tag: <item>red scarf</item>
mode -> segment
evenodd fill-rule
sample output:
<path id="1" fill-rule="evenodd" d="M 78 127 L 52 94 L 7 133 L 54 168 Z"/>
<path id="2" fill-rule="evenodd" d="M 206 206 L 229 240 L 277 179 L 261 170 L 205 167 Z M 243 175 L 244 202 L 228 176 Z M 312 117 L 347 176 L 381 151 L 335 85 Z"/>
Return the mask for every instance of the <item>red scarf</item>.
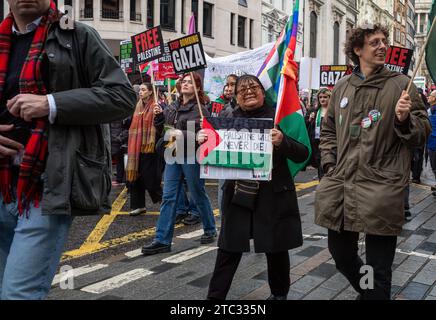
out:
<path id="1" fill-rule="evenodd" d="M 8 157 L 0 159 L 0 191 L 3 197 L 4 202 L 7 203 L 17 200 L 19 213 L 21 216 L 24 211 L 29 212 L 30 205 L 31 201 L 38 208 L 42 195 L 42 188 L 41 175 L 44 170 L 48 152 L 48 141 L 47 137 L 48 121 L 47 117 L 36 119 L 34 118 L 30 137 L 24 151 L 24 156 L 20 166 L 16 194 L 16 200 L 12 188 L 12 173 L 11 171 L 12 159 Z M 41 63 L 45 54 L 44 43 L 45 45 L 49 27 L 54 22 L 59 21 L 62 14 L 57 9 L 53 1 L 51 1 L 50 7 L 46 15 L 42 17 L 41 21 L 35 32 L 31 46 L 20 74 L 19 82 L 20 94 L 31 94 L 46 95 L 47 91 L 44 85 L 41 73 Z M 0 99 L 3 93 L 8 66 L 12 35 L 12 27 L 14 23 L 14 19 L 11 12 L 7 17 L 0 25 Z"/>

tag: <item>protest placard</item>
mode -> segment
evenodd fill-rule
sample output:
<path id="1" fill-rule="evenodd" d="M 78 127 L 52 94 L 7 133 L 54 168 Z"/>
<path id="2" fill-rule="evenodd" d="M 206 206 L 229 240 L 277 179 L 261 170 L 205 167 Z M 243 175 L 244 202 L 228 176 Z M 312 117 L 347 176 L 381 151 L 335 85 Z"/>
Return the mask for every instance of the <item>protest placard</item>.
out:
<path id="1" fill-rule="evenodd" d="M 181 74 L 201 69 L 208 67 L 207 66 L 206 60 L 202 45 L 201 38 L 199 33 L 196 33 L 168 42 L 168 44 L 171 54 L 172 62 L 174 66 L 174 70 L 176 74 Z"/>
<path id="2" fill-rule="evenodd" d="M 413 54 L 413 50 L 411 49 L 403 48 L 394 46 L 390 46 L 388 50 L 385 62 L 385 66 L 392 71 L 399 72 L 407 75 L 410 67 L 411 61 Z"/>
<path id="3" fill-rule="evenodd" d="M 270 131 L 273 127 L 273 119 L 235 118 L 206 117 L 203 121 L 203 127 L 206 131 L 208 135 L 208 139 L 200 148 L 199 162 L 202 167 L 201 170 L 202 174 L 212 179 L 236 179 L 242 176 L 248 179 L 269 179 L 272 168 L 272 153 L 273 151 Z M 221 168 L 227 168 L 227 171 Z"/>
<path id="4" fill-rule="evenodd" d="M 133 48 L 132 53 L 133 58 L 136 64 L 141 64 L 160 58 L 164 53 L 164 44 L 160 26 L 157 26 L 135 35 L 131 37 L 132 41 Z"/>
<path id="5" fill-rule="evenodd" d="M 122 69 L 126 74 L 130 74 L 133 72 L 134 66 L 132 56 L 132 44 L 131 40 L 125 40 L 120 42 L 120 65 Z"/>
<path id="6" fill-rule="evenodd" d="M 320 68 L 320 86 L 323 87 L 330 87 L 335 86 L 338 81 L 344 76 L 352 73 L 352 67 L 347 65 L 321 65 Z"/>

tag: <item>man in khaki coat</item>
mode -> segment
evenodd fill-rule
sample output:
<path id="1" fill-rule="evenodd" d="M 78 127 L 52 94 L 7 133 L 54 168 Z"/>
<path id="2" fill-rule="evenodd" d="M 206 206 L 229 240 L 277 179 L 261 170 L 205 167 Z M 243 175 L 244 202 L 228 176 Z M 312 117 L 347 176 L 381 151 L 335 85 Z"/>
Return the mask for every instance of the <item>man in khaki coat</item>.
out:
<path id="1" fill-rule="evenodd" d="M 350 282 L 362 299 L 390 299 L 392 268 L 397 238 L 401 231 L 404 220 L 403 194 L 409 178 L 411 159 L 410 147 L 423 146 L 430 131 L 430 125 L 425 108 L 415 86 L 406 94 L 409 78 L 402 74 L 391 72 L 384 66 L 388 45 L 389 31 L 384 26 L 370 24 L 364 27 L 352 30 L 345 46 L 345 52 L 357 67 L 352 74 L 340 80 L 333 90 L 327 114 L 324 119 L 320 140 L 320 146 L 323 168 L 326 173 L 317 189 L 315 205 L 315 222 L 319 225 L 328 228 L 328 245 L 337 268 Z M 361 268 L 365 265 L 358 255 L 359 231 L 365 234 L 367 268 Z M 368 270 L 373 271 L 373 278 L 367 279 L 372 274 Z"/>

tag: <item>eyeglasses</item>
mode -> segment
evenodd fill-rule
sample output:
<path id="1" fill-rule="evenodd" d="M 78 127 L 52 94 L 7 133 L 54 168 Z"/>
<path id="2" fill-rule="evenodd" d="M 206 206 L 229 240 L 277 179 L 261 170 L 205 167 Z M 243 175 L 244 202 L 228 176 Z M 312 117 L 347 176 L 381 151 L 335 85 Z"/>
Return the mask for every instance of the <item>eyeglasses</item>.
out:
<path id="1" fill-rule="evenodd" d="M 375 39 L 369 42 L 366 43 L 368 44 L 373 48 L 379 48 L 382 43 L 384 44 L 384 46 L 388 48 L 389 47 L 389 43 L 388 43 L 387 39 Z"/>
<path id="2" fill-rule="evenodd" d="M 257 93 L 260 88 L 260 86 L 258 85 L 254 85 L 252 86 L 239 88 L 237 91 L 238 94 L 243 95 L 247 94 L 249 90 L 254 93 Z"/>

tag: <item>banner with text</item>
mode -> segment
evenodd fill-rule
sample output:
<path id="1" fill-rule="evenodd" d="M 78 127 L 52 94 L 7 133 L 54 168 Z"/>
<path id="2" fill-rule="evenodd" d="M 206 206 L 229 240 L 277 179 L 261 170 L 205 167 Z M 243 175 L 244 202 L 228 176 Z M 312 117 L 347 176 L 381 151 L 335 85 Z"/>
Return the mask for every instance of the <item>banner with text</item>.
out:
<path id="1" fill-rule="evenodd" d="M 161 30 L 160 26 L 157 26 L 135 35 L 131 37 L 133 46 L 132 54 L 134 60 L 136 64 L 141 64 L 160 58 L 164 53 L 164 44 Z"/>
<path id="2" fill-rule="evenodd" d="M 407 75 L 409 70 L 413 54 L 413 50 L 411 49 L 403 48 L 394 46 L 390 46 L 387 52 L 386 60 L 385 62 L 385 66 L 392 71 L 398 72 Z"/>
<path id="3" fill-rule="evenodd" d="M 323 87 L 331 87 L 335 86 L 338 81 L 344 76 L 352 73 L 352 67 L 347 65 L 321 65 L 320 68 L 320 86 Z"/>
<path id="4" fill-rule="evenodd" d="M 120 65 L 122 69 L 126 74 L 130 74 L 133 72 L 134 66 L 132 55 L 132 44 L 131 40 L 125 40 L 120 42 Z"/>
<path id="5" fill-rule="evenodd" d="M 200 35 L 199 32 L 191 35 L 167 42 L 171 53 L 172 62 L 174 66 L 174 70 L 176 74 L 181 74 L 205 68 L 207 67 L 206 59 L 204 53 Z"/>
<path id="6" fill-rule="evenodd" d="M 201 168 L 202 173 L 209 172 L 214 169 L 209 167 L 217 167 L 246 170 L 246 173 L 254 179 L 269 179 L 272 168 L 272 153 L 273 151 L 270 131 L 274 125 L 272 119 L 234 118 L 206 117 L 203 121 L 203 127 L 206 131 L 208 135 L 207 141 L 201 145 L 199 161 L 202 166 L 208 166 L 208 170 Z M 225 179 L 239 178 L 237 177 L 227 176 Z M 224 170 L 217 170 L 223 174 Z M 232 170 L 226 172 L 231 174 Z M 209 174 L 208 178 L 213 178 Z"/>

